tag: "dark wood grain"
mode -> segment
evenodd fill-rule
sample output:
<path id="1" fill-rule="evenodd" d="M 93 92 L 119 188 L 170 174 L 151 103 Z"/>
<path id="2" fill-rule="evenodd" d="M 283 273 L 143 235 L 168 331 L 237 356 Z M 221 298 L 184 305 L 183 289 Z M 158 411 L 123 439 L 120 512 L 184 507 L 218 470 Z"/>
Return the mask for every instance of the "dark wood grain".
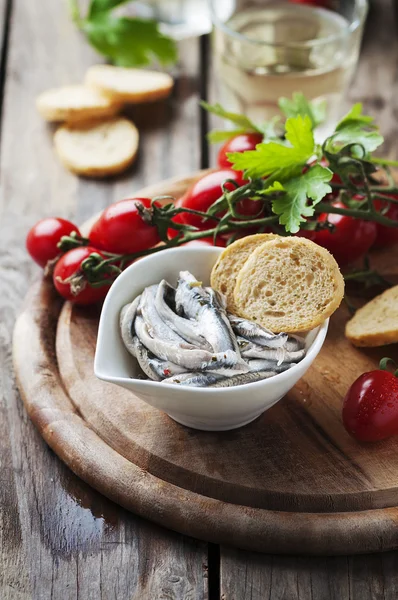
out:
<path id="1" fill-rule="evenodd" d="M 107 500 L 72 474 L 46 446 L 26 414 L 17 391 L 12 371 L 11 338 L 15 318 L 31 280 L 39 277 L 39 269 L 33 266 L 24 248 L 24 238 L 29 227 L 41 217 L 53 214 L 80 220 L 93 214 L 112 201 L 132 192 L 144 183 L 161 179 L 166 174 L 183 174 L 199 167 L 199 128 L 197 123 L 198 69 L 198 43 L 194 39 L 183 44 L 175 92 L 170 103 L 153 105 L 149 111 L 137 106 L 134 116 L 142 132 L 141 154 L 137 165 L 121 178 L 101 183 L 79 179 L 67 172 L 57 161 L 52 146 L 52 128 L 43 123 L 35 111 L 35 96 L 46 88 L 80 81 L 87 66 L 98 59 L 70 22 L 65 2 L 49 0 L 35 2 L 13 1 L 2 124 L 0 211 L 0 529 L 0 600 L 73 600 L 142 600 L 157 598 L 207 599 L 207 550 L 206 545 L 170 532 L 134 516 Z M 2 29 L 5 0 L 0 4 L 0 33 Z"/>
<path id="2" fill-rule="evenodd" d="M 221 565 L 221 600 L 228 600 L 360 600 L 391 600 L 398 595 L 398 580 L 397 575 L 398 557 L 397 553 L 388 553 L 376 555 L 345 557 L 331 557 L 323 559 L 317 559 L 306 557 L 280 557 L 241 552 L 224 546 L 222 550 Z"/>
<path id="3" fill-rule="evenodd" d="M 323 559 L 267 556 L 252 554 L 221 546 L 220 555 L 220 587 L 222 600 L 267 600 L 389 600 L 398 596 L 397 568 L 398 554 L 394 552 L 378 555 L 327 558 Z M 365 110 L 375 117 L 380 126 L 386 141 L 382 153 L 393 159 L 398 157 L 397 127 L 398 107 L 397 93 L 398 81 L 398 41 L 397 28 L 398 18 L 397 3 L 392 0 L 374 0 L 371 4 L 358 70 L 347 94 L 346 109 L 354 102 L 363 102 Z M 396 269 L 392 269 L 393 276 L 397 274 Z M 382 267 L 382 261 L 377 260 L 378 265 Z"/>

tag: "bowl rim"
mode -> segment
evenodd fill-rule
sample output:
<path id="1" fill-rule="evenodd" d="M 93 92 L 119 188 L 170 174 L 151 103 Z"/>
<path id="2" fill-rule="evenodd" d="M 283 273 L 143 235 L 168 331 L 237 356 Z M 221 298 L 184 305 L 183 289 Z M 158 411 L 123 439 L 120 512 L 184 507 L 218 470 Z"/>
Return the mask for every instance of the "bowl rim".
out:
<path id="1" fill-rule="evenodd" d="M 224 395 L 239 390 L 245 391 L 249 387 L 253 390 L 260 387 L 269 388 L 276 380 L 280 382 L 289 380 L 295 374 L 297 370 L 312 364 L 323 345 L 327 333 L 329 322 L 329 317 L 320 325 L 314 339 L 308 349 L 304 358 L 289 369 L 266 379 L 230 387 L 220 388 L 187 386 L 183 384 L 174 384 L 122 376 L 109 376 L 98 368 L 99 356 L 104 345 L 104 334 L 103 316 L 112 307 L 114 291 L 124 285 L 124 280 L 129 279 L 136 268 L 144 263 L 150 263 L 155 260 L 170 260 L 172 254 L 182 255 L 187 254 L 209 254 L 220 255 L 224 248 L 215 246 L 196 247 L 182 247 L 168 248 L 143 257 L 126 268 L 113 283 L 105 299 L 101 312 L 94 361 L 94 374 L 100 379 L 111 383 L 139 385 L 143 389 L 147 388 L 153 390 L 172 390 L 181 389 L 194 394 L 215 394 Z M 119 307 L 118 312 L 123 308 Z M 307 334 L 313 330 L 309 330 Z"/>

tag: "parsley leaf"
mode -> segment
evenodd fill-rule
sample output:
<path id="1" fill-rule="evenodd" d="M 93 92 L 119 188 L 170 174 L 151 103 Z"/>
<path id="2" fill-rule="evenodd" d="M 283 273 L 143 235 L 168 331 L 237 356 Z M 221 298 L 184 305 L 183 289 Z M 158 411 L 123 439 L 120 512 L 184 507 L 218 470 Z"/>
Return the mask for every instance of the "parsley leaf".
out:
<path id="1" fill-rule="evenodd" d="M 108 11 L 116 7 L 126 3 L 131 0 L 92 0 L 89 9 L 88 18 L 91 18 L 97 14 Z"/>
<path id="2" fill-rule="evenodd" d="M 125 4 L 128 0 L 92 0 L 86 17 L 82 18 L 79 13 L 78 0 L 70 0 L 70 8 L 73 20 L 86 35 L 88 40 L 95 49 L 116 64 L 123 67 L 144 66 L 155 60 L 162 64 L 167 64 L 175 61 L 177 57 L 176 43 L 170 38 L 160 32 L 157 22 L 152 20 L 114 16 L 112 12 L 115 7 Z"/>
<path id="3" fill-rule="evenodd" d="M 245 171 L 245 176 L 253 178 L 274 175 L 273 180 L 283 180 L 299 174 L 302 168 L 314 153 L 315 147 L 311 121 L 309 117 L 297 116 L 286 121 L 286 139 L 289 145 L 275 141 L 271 141 L 259 144 L 255 150 L 241 153 L 228 153 L 228 159 L 232 162 L 235 169 Z"/>
<path id="4" fill-rule="evenodd" d="M 233 123 L 248 132 L 258 132 L 260 131 L 257 127 L 249 118 L 244 115 L 227 111 L 218 103 L 212 105 L 208 103 L 201 99 L 200 103 L 201 107 L 209 112 L 218 116 Z"/>
<path id="5" fill-rule="evenodd" d="M 247 130 L 243 128 L 239 129 L 225 130 L 214 130 L 210 131 L 207 135 L 207 139 L 212 143 L 216 143 L 223 142 L 232 138 L 238 135 L 247 133 Z"/>
<path id="6" fill-rule="evenodd" d="M 329 138 L 326 147 L 329 152 L 337 152 L 344 146 L 349 145 L 358 144 L 357 151 L 353 146 L 352 155 L 364 158 L 363 153 L 359 147 L 362 146 L 365 152 L 365 156 L 372 152 L 382 144 L 384 140 L 375 124 L 373 118 L 362 114 L 362 103 L 356 103 L 349 113 L 340 121 L 336 127 L 335 133 Z"/>
<path id="7" fill-rule="evenodd" d="M 295 92 L 293 95 L 292 100 L 284 97 L 280 98 L 278 103 L 280 109 L 287 118 L 294 117 L 299 115 L 303 116 L 307 115 L 310 119 L 314 129 L 326 119 L 326 101 L 316 102 L 312 102 L 307 100 L 303 93 L 299 92 Z"/>
<path id="8" fill-rule="evenodd" d="M 273 212 L 279 215 L 279 223 L 285 226 L 286 231 L 293 233 L 297 233 L 300 228 L 300 224 L 305 221 L 305 217 L 311 217 L 314 213 L 316 204 L 321 201 L 324 196 L 332 191 L 331 187 L 327 184 L 331 179 L 333 175 L 331 170 L 318 164 L 309 168 L 307 172 L 284 183 L 276 182 L 264 192 L 268 194 L 276 191 L 278 192 L 283 191 L 286 193 L 273 200 L 272 205 Z M 308 202 L 312 199 L 312 203 Z"/>

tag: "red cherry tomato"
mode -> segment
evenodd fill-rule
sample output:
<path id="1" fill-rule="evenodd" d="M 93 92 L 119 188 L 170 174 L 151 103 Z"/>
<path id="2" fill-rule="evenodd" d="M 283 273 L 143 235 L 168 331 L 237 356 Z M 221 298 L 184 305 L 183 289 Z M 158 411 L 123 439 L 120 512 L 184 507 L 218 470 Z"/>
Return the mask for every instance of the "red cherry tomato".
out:
<path id="1" fill-rule="evenodd" d="M 96 248 L 87 246 L 88 247 L 79 247 L 71 250 L 64 254 L 56 264 L 53 275 L 53 280 L 55 287 L 60 295 L 64 298 L 80 305 L 89 305 L 104 299 L 109 289 L 109 286 L 103 286 L 96 288 L 92 287 L 87 283 L 85 287 L 76 295 L 73 294 L 69 283 L 62 283 L 76 273 L 78 275 L 82 262 L 92 253 L 102 254 Z"/>
<path id="2" fill-rule="evenodd" d="M 227 157 L 227 153 L 232 152 L 242 152 L 250 150 L 255 150 L 257 144 L 261 143 L 263 140 L 263 136 L 259 133 L 248 133 L 235 136 L 226 142 L 225 143 L 218 152 L 217 163 L 220 168 L 231 168 L 231 163 Z"/>
<path id="3" fill-rule="evenodd" d="M 154 246 L 161 240 L 156 227 L 149 224 L 144 221 L 138 211 L 137 204 L 141 204 L 146 208 L 150 208 L 152 201 L 148 198 L 128 198 L 115 203 L 106 208 L 93 226 L 89 236 L 90 242 L 96 247 L 111 253 L 120 254 L 128 254 L 138 252 Z"/>
<path id="4" fill-rule="evenodd" d="M 350 388 L 344 400 L 342 416 L 345 428 L 352 436 L 361 441 L 375 441 L 384 439 L 398 434 L 398 379 L 392 373 L 382 370 L 376 370 L 362 374 Z"/>
<path id="5" fill-rule="evenodd" d="M 398 243 L 398 227 L 392 227 L 376 223 L 377 231 L 377 235 L 375 245 L 379 247 L 387 247 Z M 398 222 L 398 204 L 391 203 L 387 211 L 384 216 Z M 375 201 L 375 208 L 380 211 L 385 205 L 382 201 Z M 392 198 L 398 200 L 398 196 L 391 195 Z"/>
<path id="6" fill-rule="evenodd" d="M 181 206 L 189 209 L 206 212 L 211 205 L 222 196 L 222 186 L 227 179 L 234 180 L 240 186 L 244 184 L 241 173 L 235 171 L 231 169 L 223 169 L 209 173 L 196 182 L 192 186 L 181 199 Z M 217 222 L 211 219 L 206 219 L 199 216 L 186 213 L 183 218 L 186 223 L 202 229 L 209 229 L 216 226 Z M 247 210 L 250 203 L 256 205 L 258 212 L 258 203 L 254 201 L 250 201 L 244 200 L 245 204 L 242 204 L 242 210 Z M 226 188 L 231 191 L 235 189 L 233 184 L 227 183 Z M 241 203 L 238 203 L 238 210 L 241 210 Z"/>
<path id="7" fill-rule="evenodd" d="M 331 252 L 340 266 L 346 265 L 365 255 L 373 244 L 376 238 L 377 231 L 375 223 L 342 215 L 329 213 L 331 214 L 321 214 L 318 219 L 321 223 L 327 221 L 336 227 L 333 233 L 326 229 L 318 231 L 300 231 L 298 235 L 308 238 Z M 344 208 L 344 205 L 339 201 L 332 204 L 337 207 Z"/>
<path id="8" fill-rule="evenodd" d="M 60 218 L 51 217 L 43 219 L 36 223 L 29 231 L 26 240 L 26 246 L 30 255 L 35 262 L 44 268 L 48 262 L 56 258 L 61 253 L 57 245 L 62 236 L 69 236 L 73 231 L 80 235 L 79 229 L 70 221 Z"/>

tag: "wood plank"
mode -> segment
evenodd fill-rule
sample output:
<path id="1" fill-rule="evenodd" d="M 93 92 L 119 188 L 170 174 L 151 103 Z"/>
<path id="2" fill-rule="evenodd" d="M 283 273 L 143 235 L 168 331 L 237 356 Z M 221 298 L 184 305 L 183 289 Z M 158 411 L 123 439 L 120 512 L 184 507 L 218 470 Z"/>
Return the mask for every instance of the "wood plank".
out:
<path id="1" fill-rule="evenodd" d="M 266 598 L 277 600 L 389 600 L 397 596 L 397 575 L 398 553 L 393 552 L 377 555 L 363 555 L 365 556 L 319 558 L 268 556 L 251 553 L 245 553 L 229 548 L 223 548 L 221 567 L 221 600 L 262 600 Z"/>
<path id="2" fill-rule="evenodd" d="M 39 92 L 48 87 L 79 81 L 88 65 L 99 60 L 73 27 L 66 12 L 66 3 L 46 0 L 36 3 L 14 0 L 2 126 L 0 210 L 0 274 L 1 280 L 0 321 L 0 597 L 5 600 L 24 600 L 29 598 L 96 599 L 194 598 L 205 599 L 207 595 L 207 551 L 205 545 L 154 526 L 117 507 L 77 479 L 54 455 L 43 442 L 26 415 L 15 386 L 11 358 L 11 335 L 15 317 L 30 281 L 39 277 L 39 269 L 33 266 L 24 249 L 25 232 L 39 218 L 51 214 L 83 220 L 112 201 L 166 174 L 181 174 L 199 167 L 199 132 L 196 116 L 198 53 L 197 41 L 185 42 L 181 52 L 181 63 L 176 73 L 180 74 L 171 104 L 135 109 L 134 115 L 143 132 L 140 160 L 123 178 L 102 183 L 80 180 L 63 169 L 54 155 L 51 140 L 52 128 L 43 123 L 35 112 L 34 99 Z"/>
<path id="3" fill-rule="evenodd" d="M 397 572 L 398 552 L 393 552 L 377 555 L 326 558 L 322 559 L 291 557 L 262 556 L 222 547 L 220 562 L 222 600 L 245 599 L 258 600 L 268 598 L 275 600 L 358 600 L 391 599 L 397 597 Z M 398 106 L 397 94 L 398 40 L 396 32 L 396 13 L 394 19 L 394 2 L 389 0 L 372 1 L 357 73 L 348 93 L 346 104 L 347 109 L 353 102 L 363 101 L 365 111 L 375 117 L 386 140 L 381 154 L 397 159 L 398 145 L 395 125 Z"/>

